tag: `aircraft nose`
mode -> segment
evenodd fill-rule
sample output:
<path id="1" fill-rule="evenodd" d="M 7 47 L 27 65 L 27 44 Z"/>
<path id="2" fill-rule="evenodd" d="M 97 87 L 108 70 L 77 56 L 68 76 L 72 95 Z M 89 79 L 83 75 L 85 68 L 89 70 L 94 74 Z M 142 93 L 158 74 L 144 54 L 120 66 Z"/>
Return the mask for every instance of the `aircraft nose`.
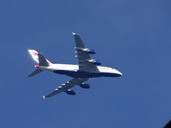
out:
<path id="1" fill-rule="evenodd" d="M 117 70 L 117 74 L 120 76 L 122 76 L 122 73 L 121 72 Z"/>
<path id="2" fill-rule="evenodd" d="M 115 69 L 114 70 L 115 74 L 119 75 L 117 76 L 122 76 L 123 74 L 119 71 Z"/>
<path id="3" fill-rule="evenodd" d="M 119 71 L 118 70 L 118 75 L 122 76 L 123 74 Z"/>

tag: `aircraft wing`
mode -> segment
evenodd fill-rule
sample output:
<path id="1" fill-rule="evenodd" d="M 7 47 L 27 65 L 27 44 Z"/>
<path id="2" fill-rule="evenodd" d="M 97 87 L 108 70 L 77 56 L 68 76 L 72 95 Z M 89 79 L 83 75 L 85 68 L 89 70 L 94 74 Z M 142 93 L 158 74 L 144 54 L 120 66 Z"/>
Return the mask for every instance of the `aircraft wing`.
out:
<path id="1" fill-rule="evenodd" d="M 72 80 L 65 82 L 67 83 L 62 84 L 59 86 L 57 87 L 59 88 L 57 88 L 53 91 L 47 95 L 42 97 L 44 98 L 43 99 L 50 97 L 51 97 L 58 94 L 62 92 L 65 92 L 70 95 L 74 95 L 77 94 L 73 91 L 75 90 L 70 89 L 76 85 L 82 84 L 84 82 L 88 80 L 88 78 L 73 78 L 75 79 L 70 79 Z"/>
<path id="2" fill-rule="evenodd" d="M 98 70 L 96 65 L 98 64 L 95 60 L 91 58 L 90 54 L 95 54 L 95 52 L 90 50 L 91 49 L 86 48 L 84 44 L 84 43 L 79 35 L 75 33 L 73 33 L 76 46 L 75 49 L 76 56 L 78 59 L 79 70 L 86 71 L 96 71 Z"/>

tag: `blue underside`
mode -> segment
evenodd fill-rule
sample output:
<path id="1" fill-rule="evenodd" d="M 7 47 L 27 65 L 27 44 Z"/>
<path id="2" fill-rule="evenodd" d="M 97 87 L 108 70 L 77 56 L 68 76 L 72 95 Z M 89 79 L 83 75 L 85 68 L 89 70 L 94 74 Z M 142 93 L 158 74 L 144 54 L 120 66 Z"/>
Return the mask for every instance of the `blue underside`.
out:
<path id="1" fill-rule="evenodd" d="M 97 73 L 93 73 L 82 71 L 69 71 L 61 70 L 57 70 L 55 71 L 54 72 L 54 73 L 61 74 L 76 78 L 86 78 L 101 77 L 119 77 L 122 75 L 111 73 L 99 73 L 101 72 Z"/>

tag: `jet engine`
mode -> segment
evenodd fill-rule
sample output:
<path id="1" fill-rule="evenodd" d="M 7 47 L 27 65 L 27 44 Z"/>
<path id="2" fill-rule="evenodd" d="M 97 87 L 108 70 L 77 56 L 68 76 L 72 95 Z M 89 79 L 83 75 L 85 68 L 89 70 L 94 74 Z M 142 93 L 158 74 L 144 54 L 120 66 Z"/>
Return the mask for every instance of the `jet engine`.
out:
<path id="1" fill-rule="evenodd" d="M 96 65 L 100 65 L 102 64 L 94 59 L 89 59 L 91 60 L 87 60 L 88 62 Z"/>
<path id="2" fill-rule="evenodd" d="M 89 89 L 90 88 L 89 84 L 88 84 L 82 83 L 84 84 L 80 84 L 80 87 L 85 89 Z"/>
<path id="3" fill-rule="evenodd" d="M 96 54 L 95 50 L 87 48 L 76 48 L 77 50 L 85 52 L 89 54 Z"/>
<path id="4" fill-rule="evenodd" d="M 72 95 L 76 95 L 75 91 L 71 89 L 68 89 L 66 92 L 67 94 Z"/>

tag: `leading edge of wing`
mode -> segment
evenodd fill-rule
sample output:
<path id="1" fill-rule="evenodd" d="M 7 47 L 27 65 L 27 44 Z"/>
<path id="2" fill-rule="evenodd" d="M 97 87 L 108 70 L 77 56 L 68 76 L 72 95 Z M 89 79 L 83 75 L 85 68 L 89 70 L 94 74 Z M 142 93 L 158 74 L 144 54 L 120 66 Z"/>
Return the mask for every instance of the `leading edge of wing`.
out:
<path id="1" fill-rule="evenodd" d="M 73 91 L 70 89 L 76 85 L 78 85 L 88 80 L 88 78 L 75 78 L 71 79 L 72 80 L 65 82 L 67 83 L 62 84 L 59 86 L 53 91 L 47 95 L 42 97 L 44 98 L 42 99 L 45 99 L 56 95 L 62 92 Z"/>
<path id="2" fill-rule="evenodd" d="M 83 48 L 85 48 L 85 45 L 79 34 L 77 33 L 72 32 L 72 34 L 73 34 L 76 45 L 76 47 Z"/>
<path id="3" fill-rule="evenodd" d="M 73 32 L 72 34 L 73 34 L 76 47 L 75 45 L 75 49 L 76 57 L 78 60 L 79 70 L 86 71 L 98 71 L 97 66 L 97 61 L 96 63 L 95 59 L 92 59 L 91 55 L 89 54 L 93 54 L 96 52 L 91 52 L 91 50 L 85 46 L 85 45 L 79 34 Z M 93 62 L 91 61 L 93 60 Z"/>

